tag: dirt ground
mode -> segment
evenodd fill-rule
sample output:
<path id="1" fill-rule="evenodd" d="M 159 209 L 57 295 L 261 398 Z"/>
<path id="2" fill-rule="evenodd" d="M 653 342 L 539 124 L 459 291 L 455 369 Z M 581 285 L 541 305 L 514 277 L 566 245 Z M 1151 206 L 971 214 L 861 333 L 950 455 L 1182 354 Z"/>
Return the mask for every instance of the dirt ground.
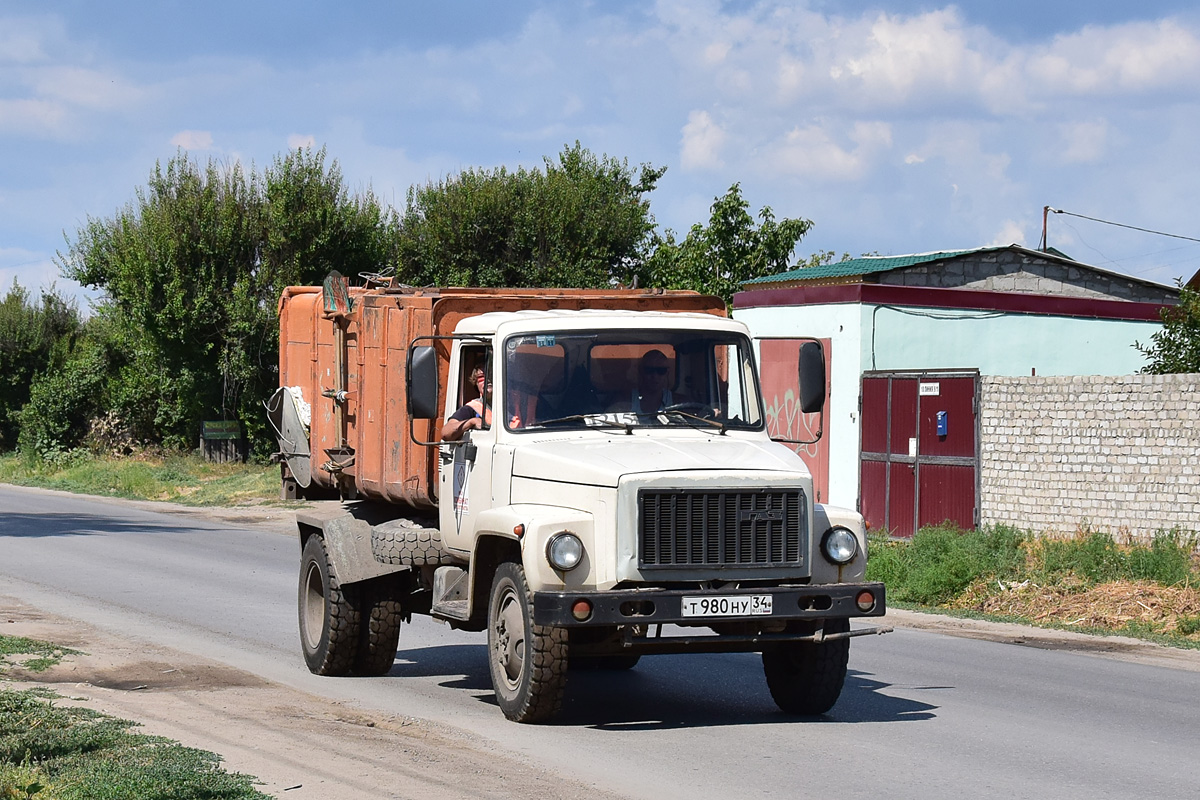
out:
<path id="1" fill-rule="evenodd" d="M 205 659 L 100 632 L 82 623 L 53 616 L 0 595 L 0 633 L 37 639 L 86 652 L 66 657 L 60 665 L 37 675 L 9 667 L 0 674 L 11 687 L 47 686 L 79 705 L 141 723 L 141 732 L 165 736 L 190 746 L 221 754 L 226 770 L 257 776 L 261 790 L 278 798 L 340 799 L 415 798 L 434 800 L 528 796 L 553 800 L 609 800 L 617 796 L 554 774 L 459 732 L 412 718 L 364 713 Z"/>

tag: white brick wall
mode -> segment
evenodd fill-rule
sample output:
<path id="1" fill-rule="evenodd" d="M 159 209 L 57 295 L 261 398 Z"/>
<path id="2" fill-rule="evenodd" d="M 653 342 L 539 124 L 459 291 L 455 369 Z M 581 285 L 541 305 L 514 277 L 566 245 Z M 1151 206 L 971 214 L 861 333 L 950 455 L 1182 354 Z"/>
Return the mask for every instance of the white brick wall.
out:
<path id="1" fill-rule="evenodd" d="M 1071 532 L 1085 524 L 1098 529 L 1144 536 L 1171 527 L 1200 531 L 1200 374 L 1154 376 L 982 377 L 980 394 L 981 520 L 983 524 L 1003 523 L 1033 530 Z"/>

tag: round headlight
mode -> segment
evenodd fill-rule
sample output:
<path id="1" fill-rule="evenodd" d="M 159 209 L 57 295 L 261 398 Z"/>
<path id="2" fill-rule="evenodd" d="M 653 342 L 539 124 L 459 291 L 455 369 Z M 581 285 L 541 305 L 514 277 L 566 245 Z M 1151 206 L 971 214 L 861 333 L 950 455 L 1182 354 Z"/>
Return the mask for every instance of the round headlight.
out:
<path id="1" fill-rule="evenodd" d="M 576 568 L 583 559 L 584 549 L 581 541 L 574 533 L 563 531 L 552 536 L 547 543 L 546 554 L 549 563 L 556 569 L 563 571 L 568 571 Z"/>
<path id="2" fill-rule="evenodd" d="M 834 527 L 827 531 L 822 540 L 822 552 L 826 559 L 837 565 L 845 565 L 854 559 L 858 551 L 858 543 L 857 538 L 852 531 L 843 527 Z"/>

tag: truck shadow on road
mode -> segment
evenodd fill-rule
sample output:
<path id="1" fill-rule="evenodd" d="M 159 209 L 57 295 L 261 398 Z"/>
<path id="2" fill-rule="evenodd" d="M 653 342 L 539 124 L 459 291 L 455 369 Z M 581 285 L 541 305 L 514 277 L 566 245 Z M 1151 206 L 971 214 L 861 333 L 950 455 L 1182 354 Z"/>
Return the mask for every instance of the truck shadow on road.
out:
<path id="1" fill-rule="evenodd" d="M 191 529 L 175 520 L 158 523 L 97 515 L 68 513 L 6 513 L 0 516 L 0 537 L 37 538 L 59 536 L 72 536 L 117 533 L 162 533 L 179 534 Z"/>
<path id="2" fill-rule="evenodd" d="M 633 670 L 609 672 L 584 670 L 570 671 L 562 711 L 553 725 L 593 727 L 602 730 L 649 730 L 755 724 L 840 724 L 870 722 L 912 722 L 934 719 L 938 705 L 888 694 L 891 685 L 877 680 L 869 673 L 849 670 L 839 702 L 825 715 L 806 717 L 785 715 L 772 702 L 757 654 L 711 654 L 707 655 L 645 657 Z M 478 701 L 495 705 L 488 669 L 485 644 L 440 646 L 399 652 L 399 660 L 389 674 L 396 677 L 447 677 L 441 686 L 472 692 Z"/>

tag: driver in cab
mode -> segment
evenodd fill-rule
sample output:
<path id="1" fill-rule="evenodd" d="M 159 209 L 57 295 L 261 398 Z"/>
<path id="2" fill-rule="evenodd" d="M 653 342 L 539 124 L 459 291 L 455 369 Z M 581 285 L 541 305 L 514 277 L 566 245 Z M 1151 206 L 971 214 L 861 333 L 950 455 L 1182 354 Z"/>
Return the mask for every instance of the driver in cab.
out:
<path id="1" fill-rule="evenodd" d="M 468 401 L 446 420 L 441 431 L 442 441 L 459 441 L 468 431 L 489 428 L 492 423 L 492 383 L 487 377 L 483 366 L 476 365 L 470 373 L 470 382 L 476 389 L 478 396 Z M 519 415 L 514 414 L 509 421 L 509 428 L 521 427 L 522 423 Z"/>
<path id="2" fill-rule="evenodd" d="M 476 365 L 470 373 L 470 381 L 478 393 L 478 396 L 464 404 L 445 422 L 441 431 L 441 438 L 445 441 L 456 441 L 461 439 L 468 431 L 490 427 L 492 415 L 491 401 L 492 397 L 492 387 L 482 366 Z"/>
<path id="3" fill-rule="evenodd" d="M 638 370 L 638 379 L 636 387 L 632 390 L 630 411 L 635 414 L 652 414 L 673 404 L 674 400 L 670 386 L 671 361 L 660 350 L 654 349 L 645 353 L 640 360 Z"/>

